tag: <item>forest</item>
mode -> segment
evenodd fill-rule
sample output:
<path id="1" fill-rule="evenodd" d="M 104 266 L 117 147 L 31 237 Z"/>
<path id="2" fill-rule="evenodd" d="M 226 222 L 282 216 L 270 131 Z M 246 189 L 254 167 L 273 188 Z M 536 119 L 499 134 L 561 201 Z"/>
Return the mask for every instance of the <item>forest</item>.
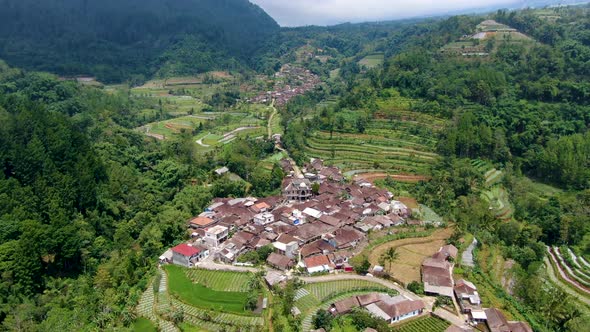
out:
<path id="1" fill-rule="evenodd" d="M 0 57 L 12 66 L 25 69 L 46 71 L 65 76 L 94 76 L 104 83 L 131 81 L 142 82 L 154 76 L 192 75 L 213 70 L 242 70 L 255 67 L 257 55 L 266 50 L 267 39 L 273 39 L 279 30 L 278 24 L 260 8 L 246 0 L 192 0 L 184 1 L 162 0 L 89 1 L 73 0 L 58 1 L 14 0 L 1 0 L 0 5 L 3 9 L 0 13 Z"/>

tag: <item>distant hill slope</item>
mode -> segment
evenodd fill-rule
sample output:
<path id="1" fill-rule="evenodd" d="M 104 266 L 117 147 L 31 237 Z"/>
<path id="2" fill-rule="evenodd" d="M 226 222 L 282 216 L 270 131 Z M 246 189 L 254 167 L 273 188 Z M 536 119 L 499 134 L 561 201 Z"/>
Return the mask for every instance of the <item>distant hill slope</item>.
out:
<path id="1" fill-rule="evenodd" d="M 235 67 L 248 61 L 262 46 L 264 41 L 280 29 L 278 24 L 259 7 L 246 0 L 79 0 L 44 1 L 32 0 L 0 0 L 0 57 L 12 65 L 28 69 L 45 70 L 65 75 L 94 75 L 105 81 L 116 81 L 126 79 L 132 74 L 151 75 L 162 69 L 173 74 L 203 71 L 221 67 Z"/>

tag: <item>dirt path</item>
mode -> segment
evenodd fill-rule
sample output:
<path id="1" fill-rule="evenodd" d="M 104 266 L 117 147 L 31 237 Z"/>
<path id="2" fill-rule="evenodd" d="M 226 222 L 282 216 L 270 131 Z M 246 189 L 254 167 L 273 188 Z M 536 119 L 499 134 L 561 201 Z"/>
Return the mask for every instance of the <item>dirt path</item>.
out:
<path id="1" fill-rule="evenodd" d="M 203 147 L 210 147 L 210 145 L 204 144 L 203 141 L 204 137 L 196 141 L 197 144 Z M 209 135 L 211 133 L 208 133 L 205 137 Z"/>
<path id="2" fill-rule="evenodd" d="M 544 260 L 548 274 L 550 280 L 561 288 L 565 292 L 579 300 L 585 304 L 590 305 L 590 299 L 583 297 L 561 281 L 556 275 L 552 265 L 550 262 L 548 257 L 545 257 Z M 563 278 L 563 273 L 562 276 Z"/>
<path id="3" fill-rule="evenodd" d="M 471 267 L 475 267 L 473 256 L 473 251 L 478 242 L 475 238 L 474 238 L 472 242 L 464 252 L 463 252 L 461 260 L 461 264 L 465 266 Z"/>

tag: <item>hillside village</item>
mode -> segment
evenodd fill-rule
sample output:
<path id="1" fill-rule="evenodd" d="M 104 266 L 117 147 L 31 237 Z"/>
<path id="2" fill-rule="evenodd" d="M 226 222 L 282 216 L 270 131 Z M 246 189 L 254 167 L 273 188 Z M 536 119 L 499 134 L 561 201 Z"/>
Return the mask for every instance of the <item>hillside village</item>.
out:
<path id="1" fill-rule="evenodd" d="M 286 64 L 281 67 L 280 71 L 274 74 L 274 86 L 273 90 L 264 92 L 248 100 L 253 103 L 268 103 L 274 100 L 276 106 L 284 106 L 293 98 L 315 89 L 321 82 L 321 78 L 309 70 L 296 65 Z"/>
<path id="2" fill-rule="evenodd" d="M 281 196 L 230 198 L 217 198 L 200 214 L 187 222 L 187 230 L 190 240 L 169 249 L 160 257 L 160 264 L 174 264 L 189 268 L 212 268 L 221 270 L 254 265 L 248 262 L 238 262 L 240 255 L 266 247 L 272 251 L 266 260 L 265 282 L 271 287 L 283 285 L 285 281 L 298 275 L 327 275 L 355 272 L 349 260 L 368 244 L 368 232 L 389 229 L 407 225 L 421 226 L 423 222 L 412 218 L 412 210 L 396 199 L 391 192 L 381 189 L 362 179 L 348 184 L 338 168 L 326 166 L 321 159 L 312 159 L 302 168 L 302 177 L 295 174 L 293 162 L 284 158 L 279 163 L 288 176 L 284 178 Z M 478 325 L 485 326 L 492 332 L 531 332 L 530 326 L 523 322 L 508 321 L 501 311 L 494 308 L 483 308 L 476 286 L 468 280 L 453 280 L 454 261 L 458 258 L 458 249 L 452 245 L 445 245 L 437 252 L 423 261 L 421 271 L 424 292 L 427 297 L 423 299 L 408 291 L 400 288 L 404 293 L 393 297 L 379 293 L 351 297 L 332 303 L 329 310 L 333 316 L 345 315 L 355 308 L 364 308 L 373 315 L 394 323 L 418 316 L 436 314 L 454 324 L 446 331 L 473 331 L 472 326 Z M 433 312 L 432 299 L 441 296 L 451 298 L 455 310 L 443 311 L 439 309 Z M 381 276 L 384 267 L 374 266 L 370 270 L 376 278 Z M 299 308 L 293 307 L 294 314 L 300 313 Z"/>

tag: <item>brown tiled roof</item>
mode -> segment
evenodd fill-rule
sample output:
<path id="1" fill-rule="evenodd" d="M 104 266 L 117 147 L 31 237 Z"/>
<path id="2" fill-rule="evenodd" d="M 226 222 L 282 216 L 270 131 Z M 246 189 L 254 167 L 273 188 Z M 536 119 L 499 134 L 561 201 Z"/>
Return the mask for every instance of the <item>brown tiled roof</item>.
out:
<path id="1" fill-rule="evenodd" d="M 360 306 L 360 305 L 356 296 L 353 296 L 334 303 L 332 305 L 336 310 L 337 315 L 338 314 L 345 314 L 349 312 L 353 309 Z"/>
<path id="2" fill-rule="evenodd" d="M 509 321 L 508 323 L 508 327 L 509 327 L 511 332 L 533 332 L 532 328 L 526 323 L 521 321 Z"/>
<path id="3" fill-rule="evenodd" d="M 503 327 L 507 327 L 507 323 L 508 323 L 503 313 L 499 310 L 495 308 L 488 308 L 490 309 L 485 309 L 485 313 L 487 318 L 487 324 L 491 332 L 498 332 L 503 331 Z"/>
<path id="4" fill-rule="evenodd" d="M 410 300 L 406 300 L 394 304 L 390 304 L 383 302 L 377 302 L 376 305 L 388 315 L 392 317 L 397 317 L 405 315 L 414 311 L 424 309 L 425 307 L 424 303 L 419 300 L 414 301 Z"/>
<path id="5" fill-rule="evenodd" d="M 359 302 L 361 306 L 366 306 L 372 303 L 375 303 L 381 300 L 381 295 L 377 293 L 371 293 L 369 294 L 361 295 L 357 296 Z"/>
<path id="6" fill-rule="evenodd" d="M 271 265 L 285 270 L 291 267 L 293 263 L 291 259 L 290 259 L 286 256 L 276 253 L 272 252 L 267 259 L 267 263 Z"/>
<path id="7" fill-rule="evenodd" d="M 323 215 L 318 219 L 322 222 L 328 225 L 333 226 L 337 226 L 340 222 L 340 220 L 332 216 L 328 215 Z"/>
<path id="8" fill-rule="evenodd" d="M 334 250 L 335 248 L 325 241 L 321 239 L 314 241 L 301 247 L 300 252 L 303 258 L 317 254 L 321 254 L 325 251 L 329 251 L 330 252 Z"/>
<path id="9" fill-rule="evenodd" d="M 288 234 L 283 234 L 285 233 L 281 234 L 277 237 L 276 242 L 285 243 L 283 244 L 288 244 L 292 242 L 298 242 L 298 240 L 292 236 Z"/>
<path id="10" fill-rule="evenodd" d="M 426 266 L 422 266 L 422 280 L 430 285 L 436 286 L 453 287 L 453 283 L 448 270 L 443 269 L 434 267 Z"/>
<path id="11" fill-rule="evenodd" d="M 334 232 L 335 240 L 339 248 L 349 246 L 352 242 L 357 241 L 363 238 L 364 236 L 362 233 L 354 229 L 350 228 L 342 228 L 344 229 L 339 229 Z"/>
<path id="12" fill-rule="evenodd" d="M 454 246 L 450 244 L 442 247 L 441 246 L 440 252 L 444 253 L 446 256 L 450 256 L 454 258 L 456 258 L 458 253 L 458 249 Z"/>

